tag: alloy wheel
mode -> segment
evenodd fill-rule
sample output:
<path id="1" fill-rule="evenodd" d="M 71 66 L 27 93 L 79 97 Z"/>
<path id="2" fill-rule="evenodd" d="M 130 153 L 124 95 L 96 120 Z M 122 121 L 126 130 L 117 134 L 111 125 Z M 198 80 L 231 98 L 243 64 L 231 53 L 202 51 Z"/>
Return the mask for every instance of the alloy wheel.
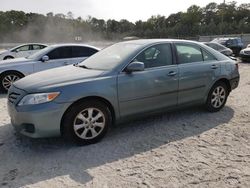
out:
<path id="1" fill-rule="evenodd" d="M 105 126 L 105 117 L 102 111 L 96 108 L 86 108 L 78 114 L 75 118 L 73 128 L 76 135 L 82 139 L 92 139 L 98 136 L 103 130 Z"/>
<path id="2" fill-rule="evenodd" d="M 20 79 L 20 77 L 14 74 L 9 74 L 11 75 L 6 75 L 2 80 L 2 85 L 4 88 L 4 89 L 8 90 L 12 84 L 13 83 L 18 80 Z"/>
<path id="3" fill-rule="evenodd" d="M 221 86 L 219 86 L 215 88 L 212 94 L 211 101 L 212 106 L 215 108 L 220 108 L 224 103 L 226 99 L 226 93 L 225 89 Z"/>

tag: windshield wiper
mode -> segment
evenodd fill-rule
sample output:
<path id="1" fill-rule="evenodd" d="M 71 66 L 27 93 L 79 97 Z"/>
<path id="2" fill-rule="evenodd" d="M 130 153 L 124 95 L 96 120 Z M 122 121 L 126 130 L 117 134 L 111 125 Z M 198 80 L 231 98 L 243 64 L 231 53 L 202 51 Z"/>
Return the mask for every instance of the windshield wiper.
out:
<path id="1" fill-rule="evenodd" d="M 85 65 L 74 64 L 74 66 L 87 69 L 92 69 L 90 68 Z"/>

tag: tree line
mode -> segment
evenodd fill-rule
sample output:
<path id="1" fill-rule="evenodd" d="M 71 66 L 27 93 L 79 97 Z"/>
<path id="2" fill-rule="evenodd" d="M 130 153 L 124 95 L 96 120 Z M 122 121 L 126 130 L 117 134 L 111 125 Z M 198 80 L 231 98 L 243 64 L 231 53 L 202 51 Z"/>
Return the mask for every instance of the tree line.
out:
<path id="1" fill-rule="evenodd" d="M 112 40 L 121 39 L 127 36 L 135 36 L 139 38 L 192 38 L 201 35 L 236 34 L 250 33 L 250 3 L 238 5 L 235 1 L 223 4 L 210 3 L 204 7 L 200 7 L 196 5 L 192 5 L 184 12 L 180 12 L 172 14 L 167 17 L 161 15 L 153 16 L 146 21 L 139 20 L 133 23 L 125 19 L 119 21 L 112 19 L 107 20 L 95 18 L 90 16 L 86 19 L 82 19 L 81 17 L 75 18 L 72 12 L 68 12 L 67 14 L 54 14 L 51 12 L 45 15 L 34 13 L 27 13 L 20 11 L 0 11 L 0 42 L 71 42 L 75 40 L 89 41 L 94 40 Z"/>

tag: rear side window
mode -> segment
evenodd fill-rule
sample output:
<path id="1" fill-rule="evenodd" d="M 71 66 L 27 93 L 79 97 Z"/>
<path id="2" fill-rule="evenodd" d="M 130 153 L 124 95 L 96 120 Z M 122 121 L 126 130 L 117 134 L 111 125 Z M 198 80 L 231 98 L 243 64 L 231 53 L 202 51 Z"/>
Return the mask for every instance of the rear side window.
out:
<path id="1" fill-rule="evenodd" d="M 199 62 L 203 61 L 203 56 L 200 47 L 192 45 L 186 44 L 176 44 L 177 53 L 178 59 L 180 64 L 191 63 L 195 62 Z"/>
<path id="2" fill-rule="evenodd" d="M 143 62 L 145 66 L 145 68 L 148 68 L 157 67 L 171 65 L 172 63 L 172 52 L 170 44 L 160 44 L 150 47 L 139 54 L 134 60 L 135 61 Z"/>
<path id="3" fill-rule="evenodd" d="M 216 60 L 216 58 L 212 55 L 204 50 L 202 50 L 203 56 L 203 60 L 205 61 L 209 61 Z"/>
<path id="4" fill-rule="evenodd" d="M 98 51 L 95 49 L 87 47 L 83 47 L 75 46 L 76 47 L 72 47 L 72 57 L 88 57 L 96 53 Z"/>
<path id="5" fill-rule="evenodd" d="M 50 59 L 60 59 L 71 58 L 72 56 L 72 52 L 71 47 L 60 47 L 58 48 L 53 50 L 47 54 L 49 58 Z"/>
<path id="6" fill-rule="evenodd" d="M 45 48 L 47 46 L 39 45 L 32 45 L 34 51 L 35 50 L 39 50 Z"/>

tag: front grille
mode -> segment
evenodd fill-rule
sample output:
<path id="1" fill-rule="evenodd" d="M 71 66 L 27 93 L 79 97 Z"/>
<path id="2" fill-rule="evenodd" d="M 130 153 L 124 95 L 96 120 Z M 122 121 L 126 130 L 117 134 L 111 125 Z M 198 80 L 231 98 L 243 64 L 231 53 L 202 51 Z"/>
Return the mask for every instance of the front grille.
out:
<path id="1" fill-rule="evenodd" d="M 250 51 L 244 51 L 245 54 L 250 55 Z"/>
<path id="2" fill-rule="evenodd" d="M 15 105 L 23 98 L 24 95 L 25 97 L 26 93 L 25 91 L 20 89 L 13 86 L 11 86 L 8 92 L 9 93 L 7 99 L 8 97 L 8 102 L 9 102 Z"/>
<path id="3" fill-rule="evenodd" d="M 8 99 L 10 103 L 16 103 L 16 102 L 20 96 L 21 94 L 13 92 L 8 95 Z"/>

